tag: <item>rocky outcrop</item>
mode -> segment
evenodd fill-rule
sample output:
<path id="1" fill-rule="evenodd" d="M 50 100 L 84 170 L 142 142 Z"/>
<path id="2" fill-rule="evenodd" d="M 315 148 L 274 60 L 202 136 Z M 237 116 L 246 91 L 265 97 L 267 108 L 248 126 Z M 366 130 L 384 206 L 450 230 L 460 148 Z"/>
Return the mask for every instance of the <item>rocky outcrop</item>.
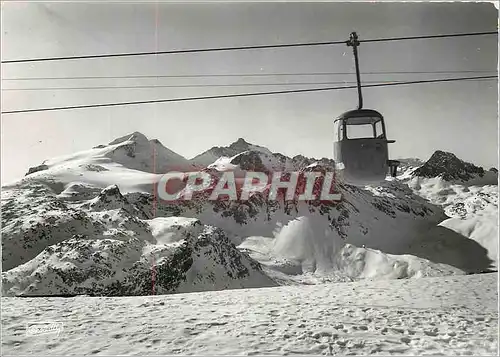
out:
<path id="1" fill-rule="evenodd" d="M 428 161 L 414 171 L 413 174 L 415 176 L 431 178 L 432 177 L 441 177 L 447 181 L 451 181 L 455 180 L 466 181 L 478 177 L 483 177 L 485 172 L 483 168 L 479 167 L 467 162 L 461 160 L 451 153 L 442 151 L 435 151 Z"/>
<path id="2" fill-rule="evenodd" d="M 44 164 L 42 164 L 37 166 L 29 168 L 28 172 L 24 175 L 26 176 L 30 175 L 36 172 L 43 171 L 48 169 L 48 166 Z"/>
<path id="3" fill-rule="evenodd" d="M 278 285 L 263 272 L 261 266 L 246 254 L 239 251 L 229 240 L 222 230 L 211 227 L 205 227 L 200 235 L 186 234 L 185 239 L 174 244 L 152 245 L 138 238 L 132 238 L 125 240 L 103 239 L 99 240 L 77 236 L 47 247 L 32 260 L 2 274 L 2 287 L 4 295 L 17 296 L 83 295 L 102 296 L 118 296 L 164 294 L 183 292 L 273 286 Z"/>

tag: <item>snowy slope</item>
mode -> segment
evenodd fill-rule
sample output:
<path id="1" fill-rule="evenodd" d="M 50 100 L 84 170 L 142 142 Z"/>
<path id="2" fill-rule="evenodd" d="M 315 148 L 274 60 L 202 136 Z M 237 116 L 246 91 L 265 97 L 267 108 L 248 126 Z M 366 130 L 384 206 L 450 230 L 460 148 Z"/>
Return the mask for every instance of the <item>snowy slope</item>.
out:
<path id="1" fill-rule="evenodd" d="M 498 222 L 498 212 L 492 212 L 492 213 L 474 217 L 462 219 L 463 218 L 451 218 L 443 221 L 440 225 L 456 232 L 479 243 L 482 246 L 487 249 L 489 258 L 494 262 L 494 268 L 498 269 L 498 239 L 499 235 Z"/>
<path id="2" fill-rule="evenodd" d="M 494 261 L 494 268 L 498 268 L 498 173 L 492 170 L 487 171 L 470 163 L 464 162 L 452 154 L 441 151 L 437 151 L 425 162 L 402 175 L 400 179 L 407 184 L 415 193 L 436 205 L 443 207 L 448 218 L 442 221 L 439 225 L 477 242 L 488 251 L 488 257 Z"/>
<path id="3" fill-rule="evenodd" d="M 42 298 L 36 299 L 2 298 L 2 350 L 5 355 L 273 355 L 498 355 L 498 312 L 497 273 L 464 276 L 427 278 L 409 280 L 368 281 L 310 286 L 291 286 L 272 288 L 125 298 Z M 26 323 L 41 322 L 59 322 L 62 326 L 60 333 L 26 336 Z"/>
<path id="4" fill-rule="evenodd" d="M 141 133 L 135 132 L 135 133 L 113 140 L 107 147 L 115 147 L 105 155 L 113 161 L 122 165 L 128 168 L 147 172 L 158 173 L 164 173 L 168 171 L 186 171 L 195 167 L 187 159 L 165 147 L 156 139 L 149 140 Z"/>

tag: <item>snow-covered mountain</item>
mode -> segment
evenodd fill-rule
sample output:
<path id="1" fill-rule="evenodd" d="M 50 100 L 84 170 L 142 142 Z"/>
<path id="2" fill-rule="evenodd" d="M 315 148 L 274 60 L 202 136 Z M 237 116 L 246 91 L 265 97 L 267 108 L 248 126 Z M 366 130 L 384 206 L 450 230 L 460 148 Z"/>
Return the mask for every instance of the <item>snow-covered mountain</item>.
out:
<path id="1" fill-rule="evenodd" d="M 237 249 L 221 229 L 202 225 L 200 221 L 175 218 L 158 218 L 148 221 L 138 206 L 130 204 L 115 185 L 105 189 L 95 198 L 71 205 L 59 200 L 55 194 L 41 184 L 18 188 L 3 209 L 4 220 L 10 224 L 2 226 L 3 270 L 3 289 L 6 294 L 38 295 L 42 294 L 137 295 L 150 294 L 154 285 L 156 293 L 162 293 L 216 289 L 272 286 L 277 284 L 263 273 L 259 264 Z M 167 231 L 171 232 L 171 237 L 166 239 Z M 11 204 L 25 201 L 25 205 Z"/>
<path id="2" fill-rule="evenodd" d="M 201 165 L 213 176 L 227 170 L 243 173 L 249 170 L 269 172 L 286 170 L 327 171 L 335 167 L 330 159 L 315 160 L 299 156 L 289 158 L 240 139 L 228 147 L 213 148 L 189 161 L 140 133 L 133 133 L 90 150 L 46 161 L 19 181 L 2 188 L 2 204 L 3 292 L 7 294 L 63 294 L 124 295 L 181 292 L 353 280 L 366 278 L 383 279 L 460 274 L 486 271 L 496 264 L 497 258 L 492 252 L 492 234 L 499 229 L 492 221 L 471 233 L 465 220 L 494 214 L 498 209 L 496 185 L 476 186 L 466 183 L 449 183 L 444 175 L 459 171 L 461 180 L 467 180 L 463 172 L 491 177 L 455 160 L 451 166 L 439 170 L 439 163 L 447 164 L 441 153 L 425 163 L 415 160 L 402 161 L 400 176 L 375 187 L 359 188 L 336 182 L 343 199 L 339 202 L 303 201 L 268 201 L 258 194 L 245 201 L 210 201 L 202 194 L 191 201 L 168 203 L 158 201 L 153 187 L 166 170 L 190 171 Z M 460 212 L 460 204 L 469 207 L 469 215 L 453 216 L 450 212 Z M 479 210 L 474 194 L 485 201 Z M 460 186 L 467 195 L 457 195 Z M 450 225 L 448 219 L 461 220 Z M 488 198 L 478 193 L 488 191 Z"/>
<path id="3" fill-rule="evenodd" d="M 279 153 L 274 153 L 264 147 L 246 142 L 243 138 L 239 139 L 226 147 L 214 147 L 199 155 L 189 160 L 198 166 L 222 169 L 227 167 L 231 169 L 231 165 L 236 165 L 245 170 L 253 170 L 266 169 L 270 171 L 291 170 L 298 170 L 306 167 L 315 162 L 319 162 L 323 165 L 333 165 L 333 160 L 325 158 L 319 160 L 298 155 L 291 158 Z"/>
<path id="4" fill-rule="evenodd" d="M 193 221 L 190 228 L 177 233 L 174 240 L 167 243 L 159 241 L 152 243 L 134 236 L 127 239 L 101 238 L 74 235 L 70 238 L 48 246 L 37 256 L 26 263 L 9 270 L 3 274 L 3 288 L 5 293 L 11 295 L 71 295 L 76 294 L 113 296 L 163 294 L 174 292 L 187 292 L 236 288 L 268 287 L 278 285 L 262 271 L 260 265 L 230 244 L 227 237 L 222 230 L 212 227 L 202 226 L 199 221 Z M 171 222 L 159 222 L 167 226 L 172 228 Z M 196 226 L 201 227 L 195 235 Z"/>
<path id="5" fill-rule="evenodd" d="M 477 242 L 488 251 L 488 255 L 494 262 L 494 266 L 498 269 L 498 173 L 493 170 L 485 170 L 470 163 L 464 162 L 451 153 L 437 151 L 430 157 L 428 161 L 412 171 L 402 179 L 412 190 L 432 203 L 443 207 L 444 211 L 448 218 L 439 225 Z"/>
<path id="6" fill-rule="evenodd" d="M 451 153 L 438 150 L 421 166 L 415 170 L 414 175 L 416 176 L 429 178 L 436 177 L 440 177 L 444 180 L 451 182 L 452 181 L 457 181 L 466 182 L 471 181 L 471 179 L 483 178 L 487 173 L 484 169 L 473 164 L 461 160 Z"/>
<path id="7" fill-rule="evenodd" d="M 30 169 L 21 183 L 34 182 L 42 182 L 49 185 L 58 193 L 70 185 L 81 184 L 85 185 L 84 191 L 92 187 L 102 189 L 110 185 L 119 183 L 121 192 L 152 192 L 154 185 L 162 174 L 168 171 L 180 171 L 184 172 L 196 170 L 195 165 L 180 155 L 166 148 L 157 139 L 149 140 L 141 133 L 135 132 L 114 140 L 106 145 L 99 145 L 89 150 L 47 160 L 40 165 Z M 13 183 L 14 187 L 19 183 Z"/>
<path id="8" fill-rule="evenodd" d="M 155 139 L 149 140 L 141 133 L 135 132 L 132 134 L 116 139 L 107 145 L 107 147 L 115 147 L 105 155 L 114 162 L 129 168 L 152 173 L 163 173 L 169 170 L 185 171 L 193 168 L 193 166 L 187 159 L 163 146 L 159 140 Z"/>

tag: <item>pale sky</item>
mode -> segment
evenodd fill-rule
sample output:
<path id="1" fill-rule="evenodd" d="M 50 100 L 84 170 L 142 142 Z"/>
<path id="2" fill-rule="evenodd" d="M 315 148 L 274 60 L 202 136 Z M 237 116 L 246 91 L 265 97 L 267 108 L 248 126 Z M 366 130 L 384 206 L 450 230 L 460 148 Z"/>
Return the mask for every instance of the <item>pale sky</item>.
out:
<path id="1" fill-rule="evenodd" d="M 2 60 L 131 52 L 347 40 L 351 31 L 357 31 L 361 39 L 489 31 L 497 31 L 498 12 L 491 3 L 321 3 L 172 4 L 3 2 L 2 7 Z M 135 131 L 160 140 L 165 146 L 189 159 L 213 146 L 227 145 L 240 138 L 290 156 L 333 157 L 332 137 L 333 119 L 344 111 L 354 109 L 358 103 L 356 90 L 295 94 L 34 113 L 1 115 L 2 183 L 21 177 L 32 167 L 49 158 L 91 148 Z M 176 88 L 6 91 L 16 88 L 214 84 L 232 84 L 354 81 L 355 75 L 179 78 L 56 80 L 4 80 L 25 77 L 41 77 L 306 73 L 353 71 L 352 50 L 344 45 L 239 51 L 11 64 L 2 64 L 2 111 L 34 108 L 223 94 L 337 86 L 320 85 Z M 426 160 L 436 149 L 450 151 L 461 158 L 486 167 L 498 166 L 498 80 L 491 80 L 364 89 L 364 107 L 378 110 L 385 116 L 388 136 L 397 142 L 390 147 L 390 157 L 418 157 Z M 487 36 L 360 44 L 360 63 L 363 81 L 410 80 L 497 74 L 498 36 Z M 362 74 L 375 71 L 404 72 L 455 71 L 475 71 L 450 74 L 421 74 L 415 73 L 376 75 Z"/>

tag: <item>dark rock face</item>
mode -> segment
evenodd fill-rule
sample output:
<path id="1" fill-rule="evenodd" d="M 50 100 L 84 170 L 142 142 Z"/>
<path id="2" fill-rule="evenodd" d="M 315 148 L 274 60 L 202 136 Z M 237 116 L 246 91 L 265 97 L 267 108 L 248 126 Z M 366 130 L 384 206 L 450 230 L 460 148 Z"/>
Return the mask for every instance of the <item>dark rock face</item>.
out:
<path id="1" fill-rule="evenodd" d="M 43 171 L 48 169 L 48 166 L 44 164 L 41 164 L 41 165 L 29 168 L 29 171 L 24 175 L 27 176 L 36 172 Z"/>
<path id="2" fill-rule="evenodd" d="M 239 138 L 237 141 L 229 145 L 229 148 L 233 149 L 240 152 L 248 150 L 250 144 L 243 139 L 244 138 Z"/>
<path id="3" fill-rule="evenodd" d="M 97 211 L 97 212 L 105 210 L 118 209 L 123 210 L 126 214 L 138 217 L 142 219 L 147 219 L 147 215 L 140 209 L 135 205 L 131 204 L 121 193 L 117 185 L 110 185 L 102 190 L 98 195 L 98 196 L 82 205 L 81 208 L 87 209 L 91 211 Z"/>
<path id="4" fill-rule="evenodd" d="M 428 178 L 441 176 L 445 180 L 449 181 L 456 180 L 466 181 L 478 176 L 483 177 L 485 172 L 483 168 L 479 167 L 467 162 L 461 160 L 451 153 L 437 150 L 426 163 L 414 171 L 413 176 L 428 177 Z"/>
<path id="5" fill-rule="evenodd" d="M 253 151 L 250 151 L 239 154 L 231 161 L 231 164 L 238 165 L 242 169 L 247 171 L 264 172 L 268 171 L 262 162 L 259 153 Z"/>

